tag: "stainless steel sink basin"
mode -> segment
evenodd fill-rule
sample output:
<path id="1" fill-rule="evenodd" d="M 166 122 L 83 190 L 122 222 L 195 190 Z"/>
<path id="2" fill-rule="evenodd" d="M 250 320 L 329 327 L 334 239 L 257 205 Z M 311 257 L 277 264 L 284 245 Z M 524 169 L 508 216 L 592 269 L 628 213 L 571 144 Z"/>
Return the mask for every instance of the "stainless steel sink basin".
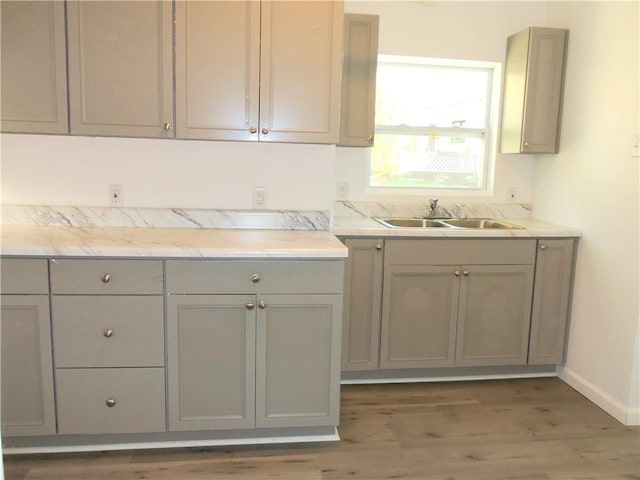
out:
<path id="1" fill-rule="evenodd" d="M 523 227 L 507 222 L 499 220 L 478 218 L 468 218 L 466 219 L 458 219 L 442 220 L 447 225 L 456 228 L 481 229 L 522 229 Z"/>
<path id="2" fill-rule="evenodd" d="M 436 228 L 449 227 L 438 220 L 411 218 L 385 218 L 385 219 L 374 217 L 374 219 L 383 225 L 390 228 Z"/>

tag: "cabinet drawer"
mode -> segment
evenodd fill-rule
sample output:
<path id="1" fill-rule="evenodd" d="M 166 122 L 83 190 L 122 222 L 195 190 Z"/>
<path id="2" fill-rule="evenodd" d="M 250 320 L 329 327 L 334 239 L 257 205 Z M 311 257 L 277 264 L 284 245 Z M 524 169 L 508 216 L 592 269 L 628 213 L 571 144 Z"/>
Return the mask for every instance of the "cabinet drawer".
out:
<path id="1" fill-rule="evenodd" d="M 535 263 L 536 245 L 536 239 L 430 239 L 428 240 L 389 240 L 385 242 L 385 264 L 408 265 L 453 265 L 496 264 L 531 264 Z"/>
<path id="2" fill-rule="evenodd" d="M 163 276 L 162 261 L 156 260 L 69 259 L 53 259 L 50 264 L 51 276 L 51 290 L 53 294 L 163 294 Z"/>
<path id="3" fill-rule="evenodd" d="M 165 431 L 165 393 L 164 368 L 129 369 L 63 369 L 56 372 L 57 409 L 58 413 L 58 433 L 63 434 L 97 434 L 158 432 Z"/>
<path id="4" fill-rule="evenodd" d="M 172 294 L 183 293 L 202 294 L 219 293 L 343 293 L 343 261 L 253 261 L 213 260 L 177 260 L 167 262 L 167 291 Z"/>
<path id="5" fill-rule="evenodd" d="M 52 301 L 52 312 L 56 367 L 131 367 L 164 366 L 163 300 L 161 296 L 53 296 Z"/>
<path id="6" fill-rule="evenodd" d="M 1 294 L 49 294 L 47 260 L 43 259 L 27 259 L 3 258 L 0 260 L 1 282 Z"/>

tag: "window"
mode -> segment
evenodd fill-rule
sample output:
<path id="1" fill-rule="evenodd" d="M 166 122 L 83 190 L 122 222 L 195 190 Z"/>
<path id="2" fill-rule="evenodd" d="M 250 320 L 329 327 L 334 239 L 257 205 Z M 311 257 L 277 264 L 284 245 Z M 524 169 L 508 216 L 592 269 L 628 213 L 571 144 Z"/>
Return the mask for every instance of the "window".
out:
<path id="1" fill-rule="evenodd" d="M 485 190 L 489 188 L 488 176 L 492 166 L 491 157 L 495 144 L 492 126 L 494 78 L 498 78 L 499 65 L 481 62 L 405 57 L 379 56 L 376 95 L 376 137 L 370 160 L 369 185 L 374 188 Z"/>

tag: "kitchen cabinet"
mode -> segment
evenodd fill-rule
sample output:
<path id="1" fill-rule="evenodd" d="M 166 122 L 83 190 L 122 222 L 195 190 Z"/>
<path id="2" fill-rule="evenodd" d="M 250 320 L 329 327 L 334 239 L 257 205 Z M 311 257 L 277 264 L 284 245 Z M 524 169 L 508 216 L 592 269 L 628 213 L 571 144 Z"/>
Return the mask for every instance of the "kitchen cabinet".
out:
<path id="1" fill-rule="evenodd" d="M 0 5 L 1 11 L 1 124 L 2 132 L 62 134 L 68 132 L 67 92 L 65 29 L 65 2 L 51 1 L 30 2 L 22 1 L 2 1 Z"/>
<path id="2" fill-rule="evenodd" d="M 343 239 L 349 251 L 348 257 L 345 263 L 344 292 L 344 306 L 342 344 L 342 371 L 361 370 L 378 370 L 379 364 L 380 319 L 381 318 L 384 240 L 380 239 Z"/>
<path id="3" fill-rule="evenodd" d="M 459 366 L 521 365 L 527 363 L 527 351 L 535 253 L 535 240 L 475 240 L 440 239 L 436 240 L 390 240 L 385 242 L 384 280 L 380 360 L 380 368 L 425 368 Z"/>
<path id="4" fill-rule="evenodd" d="M 67 16 L 70 130 L 71 134 L 168 138 L 173 136 L 173 55 L 172 2 L 158 1 L 71 1 L 67 2 Z"/>
<path id="5" fill-rule="evenodd" d="M 378 46 L 379 17 L 375 15 L 345 14 L 344 41 L 344 54 L 339 146 L 368 147 L 373 145 L 375 132 L 375 99 Z"/>
<path id="6" fill-rule="evenodd" d="M 529 353 L 529 364 L 563 364 L 570 307 L 572 282 L 574 265 L 575 245 L 575 239 L 539 239 L 538 244 L 538 250 L 536 262 L 536 272 L 533 301 Z"/>
<path id="7" fill-rule="evenodd" d="M 340 349 L 343 261 L 303 261 L 169 260 L 166 265 L 168 298 L 167 337 L 168 346 L 169 430 L 211 430 L 233 428 L 324 426 L 337 425 L 339 414 Z"/>
<path id="8" fill-rule="evenodd" d="M 189 138 L 223 140 L 243 140 L 306 143 L 336 143 L 338 138 L 343 12 L 342 2 L 322 1 L 312 2 L 260 1 L 225 2 L 176 2 L 176 134 L 178 138 Z"/>
<path id="9" fill-rule="evenodd" d="M 146 433 L 166 431 L 165 403 L 163 265 L 161 260 L 71 259 L 51 259 L 50 264 L 51 298 L 58 423 L 58 434 Z"/>
<path id="10" fill-rule="evenodd" d="M 569 30 L 554 28 L 531 27 L 508 38 L 505 68 L 502 125 L 500 148 L 501 153 L 557 153 L 559 146 L 559 136 L 567 38 Z"/>
<path id="11" fill-rule="evenodd" d="M 1 262 L 2 284 L 1 307 L 1 362 L 2 366 L 1 387 L 1 405 L 2 435 L 7 436 L 51 435 L 56 433 L 52 353 L 50 324 L 48 275 L 46 259 L 13 259 L 3 258 Z"/>

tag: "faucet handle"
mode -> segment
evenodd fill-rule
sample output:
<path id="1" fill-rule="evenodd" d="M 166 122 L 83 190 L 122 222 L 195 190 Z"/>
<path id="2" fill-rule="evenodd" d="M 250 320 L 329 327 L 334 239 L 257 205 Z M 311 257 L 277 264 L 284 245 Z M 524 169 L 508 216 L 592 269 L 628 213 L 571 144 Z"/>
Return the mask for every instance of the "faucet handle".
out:
<path id="1" fill-rule="evenodd" d="M 437 207 L 439 199 L 437 198 L 433 198 L 429 200 L 429 206 L 431 210 L 435 210 Z"/>

